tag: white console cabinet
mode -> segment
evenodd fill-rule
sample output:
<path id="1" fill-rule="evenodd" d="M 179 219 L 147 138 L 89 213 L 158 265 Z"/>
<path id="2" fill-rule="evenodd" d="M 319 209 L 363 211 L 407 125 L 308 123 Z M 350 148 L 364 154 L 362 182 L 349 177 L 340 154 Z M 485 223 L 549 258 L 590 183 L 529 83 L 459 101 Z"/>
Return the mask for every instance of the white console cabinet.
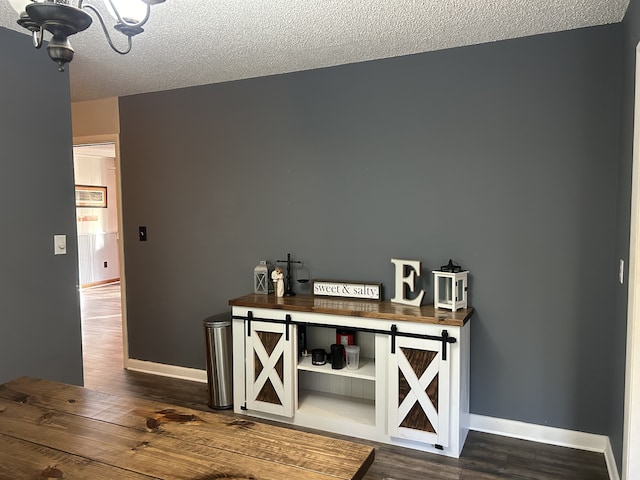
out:
<path id="1" fill-rule="evenodd" d="M 308 295 L 280 298 L 270 295 L 251 294 L 230 301 L 233 317 L 233 353 L 234 409 L 237 414 L 249 415 L 331 432 L 458 457 L 462 450 L 469 428 L 469 344 L 471 307 L 454 312 L 436 309 L 432 306 L 414 307 L 385 302 L 317 297 Z M 307 349 L 322 348 L 328 352 L 331 344 L 336 342 L 337 328 L 356 330 L 356 344 L 360 346 L 360 361 L 358 370 L 332 369 L 330 364 L 312 365 L 310 357 L 300 355 L 299 331 L 305 329 Z"/>

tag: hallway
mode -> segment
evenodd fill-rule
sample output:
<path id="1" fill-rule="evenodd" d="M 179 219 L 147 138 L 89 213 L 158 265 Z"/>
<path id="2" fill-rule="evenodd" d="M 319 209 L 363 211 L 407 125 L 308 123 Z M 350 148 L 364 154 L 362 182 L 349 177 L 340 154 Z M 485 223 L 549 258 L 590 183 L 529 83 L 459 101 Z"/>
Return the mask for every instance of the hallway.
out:
<path id="1" fill-rule="evenodd" d="M 102 390 L 109 385 L 109 380 L 122 373 L 123 367 L 122 321 L 120 299 L 120 282 L 106 285 L 84 289 L 80 290 L 82 326 L 84 379 L 85 387 Z"/>

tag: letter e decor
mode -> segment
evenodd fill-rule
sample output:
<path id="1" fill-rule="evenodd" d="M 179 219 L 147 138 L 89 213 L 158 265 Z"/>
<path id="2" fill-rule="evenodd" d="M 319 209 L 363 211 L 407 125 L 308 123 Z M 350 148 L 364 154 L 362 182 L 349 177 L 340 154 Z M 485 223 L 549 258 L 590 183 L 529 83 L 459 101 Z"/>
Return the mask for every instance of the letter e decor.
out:
<path id="1" fill-rule="evenodd" d="M 418 272 L 417 276 L 420 276 L 421 266 L 421 262 L 418 261 L 391 259 L 391 261 L 395 266 L 395 296 L 391 300 L 391 302 L 404 304 L 415 306 L 420 306 L 425 292 L 422 289 L 420 292 L 415 298 L 411 299 L 406 298 L 404 285 L 406 284 L 411 292 L 414 292 L 415 286 L 416 272 Z M 405 277 L 405 271 L 408 271 L 407 275 Z"/>

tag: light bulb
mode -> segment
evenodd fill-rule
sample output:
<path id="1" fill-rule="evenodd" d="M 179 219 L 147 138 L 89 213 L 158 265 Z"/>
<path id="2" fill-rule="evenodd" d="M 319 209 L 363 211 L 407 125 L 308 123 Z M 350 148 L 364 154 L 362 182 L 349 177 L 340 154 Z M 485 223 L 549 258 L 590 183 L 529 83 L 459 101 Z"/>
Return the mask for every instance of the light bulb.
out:
<path id="1" fill-rule="evenodd" d="M 32 2 L 30 1 L 32 0 L 9 0 L 9 2 L 16 12 L 20 14 L 24 12 L 25 12 L 26 6 L 27 5 Z"/>
<path id="2" fill-rule="evenodd" d="M 111 4 L 113 4 L 122 19 L 129 23 L 137 23 L 143 20 L 147 13 L 148 5 L 140 0 L 104 0 L 108 10 L 115 20 L 118 18 Z M 9 0 L 12 1 L 20 1 L 18 0 Z"/>

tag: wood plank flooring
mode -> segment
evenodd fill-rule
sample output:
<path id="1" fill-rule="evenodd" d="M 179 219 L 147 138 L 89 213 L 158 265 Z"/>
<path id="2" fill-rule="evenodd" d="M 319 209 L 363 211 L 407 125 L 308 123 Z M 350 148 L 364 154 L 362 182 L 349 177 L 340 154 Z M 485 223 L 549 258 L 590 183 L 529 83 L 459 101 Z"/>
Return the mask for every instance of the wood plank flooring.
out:
<path id="1" fill-rule="evenodd" d="M 398 447 L 331 434 L 331 436 L 355 441 L 376 447 L 375 461 L 365 476 L 364 480 L 493 480 L 498 479 L 533 480 L 605 480 L 609 478 L 603 454 L 521 440 L 471 431 L 459 460 Z M 119 284 L 83 289 L 81 296 L 83 335 L 83 350 L 86 387 L 116 394 L 128 394 L 204 411 L 210 411 L 207 406 L 207 384 L 185 381 L 123 370 L 122 337 L 120 307 Z M 223 411 L 222 415 L 234 415 Z"/>

